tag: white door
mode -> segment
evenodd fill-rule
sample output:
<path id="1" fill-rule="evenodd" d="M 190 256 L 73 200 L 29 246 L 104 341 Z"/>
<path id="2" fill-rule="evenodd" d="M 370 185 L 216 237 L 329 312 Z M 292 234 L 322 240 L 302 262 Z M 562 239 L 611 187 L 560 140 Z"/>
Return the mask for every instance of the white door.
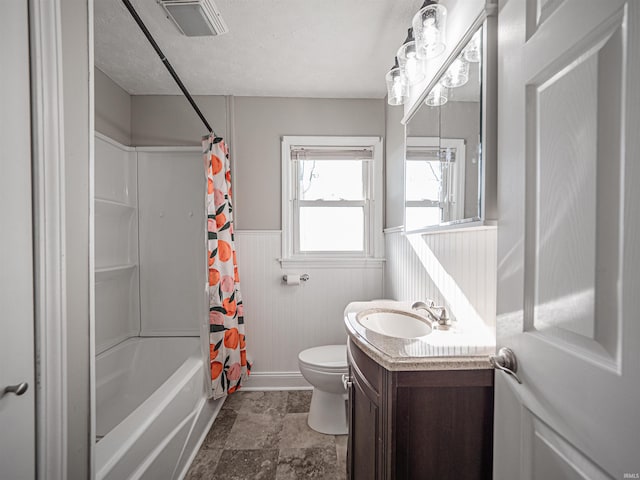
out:
<path id="1" fill-rule="evenodd" d="M 0 18 L 0 207 L 1 214 L 0 233 L 0 478 L 15 480 L 35 478 L 34 327 L 33 296 L 31 181 L 29 51 L 28 10 L 26 1 L 11 0 L 3 3 Z"/>
<path id="2" fill-rule="evenodd" d="M 520 384 L 503 372 L 496 370 L 494 479 L 559 479 L 640 478 L 640 0 L 509 0 L 502 3 L 499 18 L 499 148 L 498 345 L 512 348 L 518 360 Z"/>

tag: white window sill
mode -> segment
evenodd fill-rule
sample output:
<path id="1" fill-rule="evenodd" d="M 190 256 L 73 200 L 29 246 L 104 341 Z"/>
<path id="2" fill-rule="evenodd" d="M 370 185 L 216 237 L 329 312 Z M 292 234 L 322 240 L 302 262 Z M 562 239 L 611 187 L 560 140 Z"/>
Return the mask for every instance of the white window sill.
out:
<path id="1" fill-rule="evenodd" d="M 477 219 L 479 220 L 465 221 L 466 220 L 449 222 L 413 230 L 404 230 L 405 235 L 419 234 L 428 235 L 453 232 L 458 231 L 485 230 L 497 229 L 497 221 Z"/>
<path id="2" fill-rule="evenodd" d="M 282 269 L 299 268 L 368 268 L 377 269 L 382 268 L 385 258 L 361 257 L 306 257 L 302 258 L 298 257 L 296 258 L 283 258 L 279 259 Z"/>

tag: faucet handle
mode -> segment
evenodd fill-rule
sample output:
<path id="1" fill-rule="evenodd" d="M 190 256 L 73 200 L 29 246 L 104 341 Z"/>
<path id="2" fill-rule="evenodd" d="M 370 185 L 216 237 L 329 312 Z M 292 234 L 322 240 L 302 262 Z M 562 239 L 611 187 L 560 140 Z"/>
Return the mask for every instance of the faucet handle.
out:
<path id="1" fill-rule="evenodd" d="M 448 315 L 446 307 L 443 305 L 436 305 L 435 301 L 431 299 L 427 299 L 427 303 L 428 307 L 437 309 L 441 311 L 440 318 L 445 319 L 449 318 Z"/>

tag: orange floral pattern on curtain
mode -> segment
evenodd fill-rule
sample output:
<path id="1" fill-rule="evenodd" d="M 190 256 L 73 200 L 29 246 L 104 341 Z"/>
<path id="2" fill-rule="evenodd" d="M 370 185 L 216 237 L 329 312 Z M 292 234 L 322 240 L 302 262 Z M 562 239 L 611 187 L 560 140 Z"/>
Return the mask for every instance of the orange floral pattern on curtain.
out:
<path id="1" fill-rule="evenodd" d="M 232 196 L 229 151 L 222 138 L 213 135 L 203 138 L 203 153 L 207 177 L 207 242 L 208 274 L 210 363 L 212 384 L 212 398 L 219 398 L 238 390 L 249 374 L 251 366 L 247 359 L 243 309 L 234 241 Z"/>

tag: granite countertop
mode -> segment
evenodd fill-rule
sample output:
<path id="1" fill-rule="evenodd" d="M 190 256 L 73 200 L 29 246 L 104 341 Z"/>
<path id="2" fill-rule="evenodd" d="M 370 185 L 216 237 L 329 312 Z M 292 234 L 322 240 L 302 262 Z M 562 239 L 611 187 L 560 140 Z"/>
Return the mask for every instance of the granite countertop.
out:
<path id="1" fill-rule="evenodd" d="M 372 359 L 385 368 L 392 371 L 409 370 L 460 370 L 492 368 L 488 356 L 495 353 L 495 334 L 480 320 L 460 319 L 454 322 L 450 330 L 434 330 L 426 336 L 411 339 L 391 337 L 366 329 L 355 318 L 360 311 L 376 308 L 387 308 L 412 312 L 411 303 L 388 300 L 377 300 L 366 302 L 352 302 L 346 308 L 344 314 L 345 327 L 351 340 Z"/>

